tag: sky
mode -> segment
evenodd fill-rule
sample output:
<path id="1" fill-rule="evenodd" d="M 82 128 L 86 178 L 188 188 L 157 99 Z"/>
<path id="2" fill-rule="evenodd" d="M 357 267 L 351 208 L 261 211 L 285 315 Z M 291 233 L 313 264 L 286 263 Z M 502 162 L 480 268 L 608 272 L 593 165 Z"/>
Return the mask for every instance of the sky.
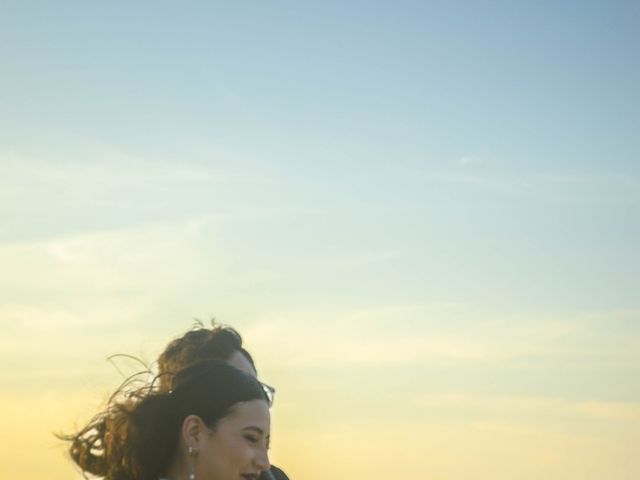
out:
<path id="1" fill-rule="evenodd" d="M 0 454 L 0 477 L 81 479 L 54 433 L 70 431 L 92 416 L 135 364 L 106 357 L 125 352 L 152 363 L 167 342 L 192 327 L 194 319 L 215 319 L 238 328 L 257 363 L 261 378 L 276 387 L 271 460 L 294 479 L 419 478 L 438 480 L 638 479 L 640 470 L 636 447 L 640 441 L 640 101 L 640 5 L 636 2 L 397 1 L 239 2 L 21 2 L 5 0 L 0 7 L 0 332 L 0 421 L 6 442 Z"/>

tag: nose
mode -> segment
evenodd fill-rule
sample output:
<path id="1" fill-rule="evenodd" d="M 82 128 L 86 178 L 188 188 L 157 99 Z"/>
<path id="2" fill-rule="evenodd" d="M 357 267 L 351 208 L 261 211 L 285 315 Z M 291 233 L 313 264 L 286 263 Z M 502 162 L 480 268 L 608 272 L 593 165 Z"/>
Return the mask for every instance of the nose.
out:
<path id="1" fill-rule="evenodd" d="M 263 471 L 267 471 L 270 467 L 270 462 L 268 457 L 268 453 L 266 449 L 267 448 L 263 448 L 258 451 L 254 460 L 256 467 Z"/>

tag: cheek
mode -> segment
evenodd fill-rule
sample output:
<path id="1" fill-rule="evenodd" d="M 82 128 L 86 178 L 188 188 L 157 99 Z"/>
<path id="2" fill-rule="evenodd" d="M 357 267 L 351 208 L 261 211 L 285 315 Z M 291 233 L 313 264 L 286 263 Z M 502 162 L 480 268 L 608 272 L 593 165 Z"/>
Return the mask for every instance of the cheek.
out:
<path id="1" fill-rule="evenodd" d="M 230 442 L 228 454 L 230 459 L 233 459 L 233 463 L 239 468 L 245 468 L 251 461 L 253 453 L 253 449 L 247 442 L 242 439 L 240 439 L 231 443 Z"/>
<path id="2" fill-rule="evenodd" d="M 211 453 L 210 464 L 218 470 L 222 469 L 229 471 L 243 471 L 247 466 L 251 464 L 254 453 L 253 449 L 244 439 L 228 439 L 227 441 L 219 442 Z"/>

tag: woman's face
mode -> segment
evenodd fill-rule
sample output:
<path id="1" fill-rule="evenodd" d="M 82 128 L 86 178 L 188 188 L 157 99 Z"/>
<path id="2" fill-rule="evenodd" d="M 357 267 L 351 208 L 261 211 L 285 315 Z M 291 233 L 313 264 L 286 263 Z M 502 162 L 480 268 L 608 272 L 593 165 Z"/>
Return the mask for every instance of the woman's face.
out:
<path id="1" fill-rule="evenodd" d="M 198 453 L 195 476 L 199 480 L 256 480 L 261 472 L 266 470 L 270 467 L 267 451 L 270 433 L 270 417 L 268 405 L 264 400 L 253 400 L 237 404 L 231 414 L 221 420 L 213 431 L 205 432 L 204 438 Z"/>

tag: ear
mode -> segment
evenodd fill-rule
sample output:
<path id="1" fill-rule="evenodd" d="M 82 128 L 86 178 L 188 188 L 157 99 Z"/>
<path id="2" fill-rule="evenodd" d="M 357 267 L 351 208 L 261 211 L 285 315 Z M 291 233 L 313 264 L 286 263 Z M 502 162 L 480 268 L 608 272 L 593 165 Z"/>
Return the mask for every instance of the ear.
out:
<path id="1" fill-rule="evenodd" d="M 199 451 L 206 428 L 206 426 L 201 418 L 196 415 L 189 415 L 184 419 L 182 426 L 182 435 L 186 448 L 191 454 L 195 454 Z"/>

